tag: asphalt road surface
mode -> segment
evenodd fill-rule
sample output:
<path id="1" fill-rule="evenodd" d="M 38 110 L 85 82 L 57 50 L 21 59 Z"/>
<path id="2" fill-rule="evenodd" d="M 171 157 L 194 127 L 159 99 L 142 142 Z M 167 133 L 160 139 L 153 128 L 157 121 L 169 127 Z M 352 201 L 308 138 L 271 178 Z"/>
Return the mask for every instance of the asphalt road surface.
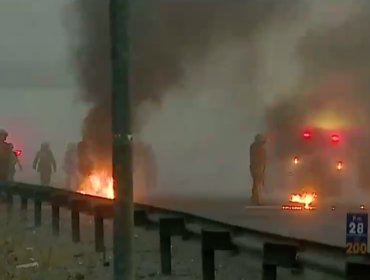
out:
<path id="1" fill-rule="evenodd" d="M 338 246 L 345 246 L 346 213 L 369 212 L 368 210 L 360 210 L 360 206 L 337 206 L 333 211 L 330 205 L 321 206 L 312 211 L 291 211 L 281 210 L 281 205 L 261 207 L 253 207 L 247 206 L 245 200 L 234 198 L 207 198 L 174 197 L 153 196 L 149 198 L 141 198 L 140 202 L 164 208 L 186 212 L 225 223 L 272 233 L 278 234 L 289 237 L 293 237 Z"/>

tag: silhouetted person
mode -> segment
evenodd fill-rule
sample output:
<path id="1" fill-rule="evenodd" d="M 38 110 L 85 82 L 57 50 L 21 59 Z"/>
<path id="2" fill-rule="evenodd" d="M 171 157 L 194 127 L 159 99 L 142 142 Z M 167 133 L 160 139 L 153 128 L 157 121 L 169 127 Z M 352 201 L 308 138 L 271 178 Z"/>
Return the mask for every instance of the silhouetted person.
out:
<path id="1" fill-rule="evenodd" d="M 78 172 L 81 177 L 82 180 L 88 176 L 90 175 L 93 170 L 93 163 L 89 155 L 89 150 L 88 145 L 85 139 L 84 139 L 77 144 L 77 148 L 78 168 Z"/>
<path id="2" fill-rule="evenodd" d="M 65 185 L 65 189 L 74 190 L 76 190 L 78 182 L 77 177 L 78 176 L 77 171 L 78 164 L 77 151 L 77 145 L 72 143 L 69 143 L 67 147 L 64 158 L 63 170 L 65 174 L 65 179 L 64 183 Z"/>
<path id="3" fill-rule="evenodd" d="M 8 181 L 9 177 L 9 172 L 12 156 L 12 149 L 10 144 L 6 142 L 8 135 L 8 134 L 4 129 L 0 129 L 0 182 L 4 182 Z"/>
<path id="4" fill-rule="evenodd" d="M 266 153 L 264 145 L 266 141 L 264 135 L 259 134 L 255 136 L 255 139 L 250 148 L 250 170 L 253 181 L 252 194 L 251 200 L 253 204 L 259 205 L 262 204 L 261 195 L 261 191 L 263 187 L 264 181 L 266 161 Z"/>
<path id="5" fill-rule="evenodd" d="M 9 181 L 14 181 L 15 176 L 16 172 L 16 166 L 18 165 L 20 171 L 22 171 L 22 166 L 20 162 L 19 158 L 16 152 L 15 150 L 14 152 L 14 145 L 12 144 L 10 144 L 10 147 L 12 152 L 10 161 L 9 172 L 9 178 L 8 176 Z"/>
<path id="6" fill-rule="evenodd" d="M 39 152 L 37 152 L 36 156 L 33 162 L 33 169 L 40 173 L 40 181 L 42 185 L 50 185 L 51 179 L 51 174 L 54 172 L 52 171 L 56 172 L 57 167 L 55 159 L 53 154 L 50 148 L 48 143 L 42 143 Z"/>

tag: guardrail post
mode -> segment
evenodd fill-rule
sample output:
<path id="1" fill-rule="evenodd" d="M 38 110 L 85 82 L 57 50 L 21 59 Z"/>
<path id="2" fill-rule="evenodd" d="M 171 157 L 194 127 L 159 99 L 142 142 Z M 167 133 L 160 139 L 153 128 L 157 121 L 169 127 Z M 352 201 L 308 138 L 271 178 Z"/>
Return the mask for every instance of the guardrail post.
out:
<path id="1" fill-rule="evenodd" d="M 147 226 L 150 222 L 148 218 L 147 211 L 143 209 L 135 209 L 134 212 L 134 226 L 136 227 Z"/>
<path id="2" fill-rule="evenodd" d="M 215 280 L 215 250 L 226 251 L 234 251 L 236 248 L 232 242 L 231 238 L 231 234 L 229 231 L 221 230 L 202 230 L 201 242 L 202 246 L 202 264 L 203 280 Z"/>
<path id="3" fill-rule="evenodd" d="M 161 272 L 165 275 L 170 275 L 172 271 L 171 262 L 171 236 L 181 236 L 185 235 L 186 230 L 185 226 L 185 222 L 183 218 L 177 218 L 171 217 L 173 218 L 160 218 L 159 223 L 160 248 L 161 264 Z"/>
<path id="4" fill-rule="evenodd" d="M 42 218 L 42 204 L 41 200 L 35 200 L 34 203 L 34 217 L 35 227 L 39 227 L 41 226 Z"/>
<path id="5" fill-rule="evenodd" d="M 27 198 L 22 196 L 21 199 L 21 209 L 22 211 L 26 211 L 28 206 L 28 200 Z"/>
<path id="6" fill-rule="evenodd" d="M 22 196 L 21 197 L 21 218 L 22 220 L 26 220 L 27 218 L 27 213 L 28 203 L 28 199 L 26 197 Z"/>
<path id="7" fill-rule="evenodd" d="M 8 218 L 10 218 L 12 214 L 14 201 L 13 199 L 13 195 L 11 193 L 7 192 L 6 195 L 7 210 Z"/>
<path id="8" fill-rule="evenodd" d="M 104 235 L 104 218 L 112 217 L 113 215 L 113 206 L 103 205 L 99 205 L 95 207 L 94 212 L 94 216 L 95 236 L 95 250 L 97 253 L 101 253 L 105 252 Z"/>
<path id="9" fill-rule="evenodd" d="M 346 275 L 346 280 L 368 280 L 370 275 L 370 264 L 366 263 L 361 263 L 347 262 L 346 265 L 345 273 Z"/>
<path id="10" fill-rule="evenodd" d="M 290 268 L 300 268 L 296 257 L 298 252 L 298 248 L 297 246 L 281 244 L 265 243 L 263 249 L 263 262 L 262 269 L 263 267 L 262 276 L 263 280 L 277 280 L 277 267 Z"/>
<path id="11" fill-rule="evenodd" d="M 69 205 L 69 197 L 66 195 L 56 195 L 51 197 L 52 215 L 52 231 L 54 236 L 59 236 L 60 230 L 60 207 Z"/>
<path id="12" fill-rule="evenodd" d="M 68 205 L 68 198 L 65 196 L 60 195 L 56 195 L 51 198 L 52 214 L 52 231 L 54 236 L 59 236 L 60 230 L 60 207 L 64 205 Z"/>
<path id="13" fill-rule="evenodd" d="M 52 205 L 52 231 L 54 236 L 59 236 L 60 228 L 60 207 L 55 205 Z"/>
<path id="14" fill-rule="evenodd" d="M 80 218 L 79 205 L 80 201 L 76 200 L 74 201 L 72 201 L 71 218 L 72 237 L 72 241 L 76 243 L 78 243 L 81 241 L 80 234 Z"/>
<path id="15" fill-rule="evenodd" d="M 99 216 L 95 216 L 94 218 L 95 224 L 95 251 L 98 253 L 104 252 L 104 220 L 103 218 Z"/>

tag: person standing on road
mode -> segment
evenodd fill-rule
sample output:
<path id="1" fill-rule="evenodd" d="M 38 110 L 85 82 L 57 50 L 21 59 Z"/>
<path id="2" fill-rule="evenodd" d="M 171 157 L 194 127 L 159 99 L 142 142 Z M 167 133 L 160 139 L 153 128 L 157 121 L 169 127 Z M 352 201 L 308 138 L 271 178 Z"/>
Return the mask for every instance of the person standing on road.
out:
<path id="1" fill-rule="evenodd" d="M 42 185 L 46 185 L 46 186 L 50 185 L 51 179 L 51 175 L 53 171 L 56 172 L 57 168 L 56 162 L 53 154 L 48 143 L 43 143 L 38 153 L 37 153 L 35 158 L 33 162 L 33 169 L 40 173 L 40 181 Z"/>
<path id="2" fill-rule="evenodd" d="M 78 189 L 77 188 L 77 164 L 78 166 L 77 159 L 77 148 L 75 144 L 71 143 L 67 145 L 67 150 L 64 157 L 64 161 L 63 168 L 65 175 L 65 179 L 64 183 L 65 185 L 65 189 L 72 190 Z"/>
<path id="3" fill-rule="evenodd" d="M 250 147 L 250 170 L 253 181 L 252 193 L 251 202 L 256 205 L 262 205 L 261 195 L 261 191 L 263 187 L 266 163 L 265 138 L 262 134 L 257 134 L 254 141 Z"/>
<path id="4" fill-rule="evenodd" d="M 4 182 L 8 181 L 9 177 L 9 172 L 12 156 L 12 149 L 10 144 L 6 142 L 8 135 L 7 131 L 3 129 L 0 129 L 0 182 Z"/>
<path id="5" fill-rule="evenodd" d="M 14 181 L 14 179 L 16 172 L 16 166 L 18 165 L 20 171 L 22 171 L 22 166 L 16 152 L 14 150 L 14 145 L 12 144 L 10 144 L 10 147 L 12 152 L 10 161 L 9 174 L 9 181 Z"/>

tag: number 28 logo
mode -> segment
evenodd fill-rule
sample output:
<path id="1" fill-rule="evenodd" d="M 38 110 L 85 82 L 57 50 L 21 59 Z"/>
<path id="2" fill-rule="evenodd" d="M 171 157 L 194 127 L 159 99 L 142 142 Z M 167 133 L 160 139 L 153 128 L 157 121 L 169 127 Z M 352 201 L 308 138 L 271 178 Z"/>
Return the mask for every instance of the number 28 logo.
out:
<path id="1" fill-rule="evenodd" d="M 367 244 L 365 243 L 361 243 L 355 242 L 357 243 L 347 243 L 346 246 L 346 254 L 366 254 L 367 252 Z"/>
<path id="2" fill-rule="evenodd" d="M 349 225 L 349 233 L 352 234 L 363 234 L 364 232 L 364 224 L 360 222 L 356 224 L 355 222 L 351 222 Z"/>

